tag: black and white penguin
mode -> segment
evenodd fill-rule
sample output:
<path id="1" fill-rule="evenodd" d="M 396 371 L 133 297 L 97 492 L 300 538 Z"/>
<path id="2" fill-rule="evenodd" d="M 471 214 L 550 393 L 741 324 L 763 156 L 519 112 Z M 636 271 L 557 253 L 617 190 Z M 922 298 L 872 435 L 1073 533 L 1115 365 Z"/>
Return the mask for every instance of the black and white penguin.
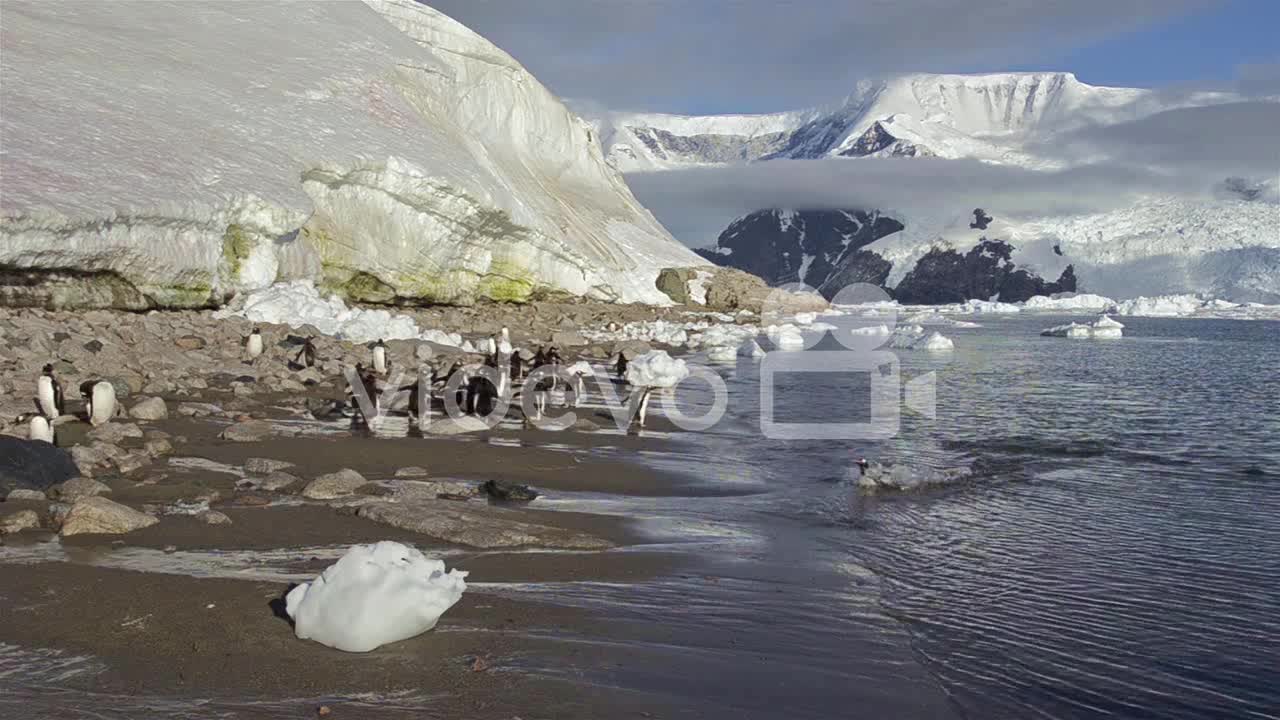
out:
<path id="1" fill-rule="evenodd" d="M 373 364 L 373 369 L 377 374 L 385 375 L 390 371 L 390 363 L 387 351 L 387 347 L 382 339 L 379 339 L 374 345 L 372 349 Z"/>
<path id="2" fill-rule="evenodd" d="M 37 381 L 37 407 L 46 419 L 52 420 L 62 415 L 65 407 L 62 386 L 54 375 L 54 370 L 52 364 L 47 364 L 43 367 L 42 374 Z"/>
<path id="3" fill-rule="evenodd" d="M 503 357 L 513 354 L 513 348 L 510 341 L 510 336 L 509 329 L 504 326 L 501 329 L 499 338 L 497 344 L 498 353 Z"/>
<path id="4" fill-rule="evenodd" d="M 614 367 L 614 373 L 619 378 L 625 378 L 628 366 L 628 361 L 624 353 L 620 351 Z"/>
<path id="5" fill-rule="evenodd" d="M 524 362 L 519 352 L 512 352 L 509 359 L 510 377 L 514 383 L 522 379 L 524 374 Z"/>
<path id="6" fill-rule="evenodd" d="M 373 405 L 375 417 L 380 414 L 380 396 L 376 376 L 373 371 L 365 368 L 362 364 L 358 363 L 355 367 L 355 374 L 369 402 Z M 354 412 L 353 420 L 368 427 L 372 419 L 366 415 L 356 393 L 356 389 L 352 386 L 349 396 L 349 402 Z"/>
<path id="7" fill-rule="evenodd" d="M 647 415 L 647 408 L 655 388 L 651 387 L 644 387 L 638 390 L 639 395 L 636 400 L 630 423 L 628 429 L 628 434 L 635 434 L 639 432 L 643 429 Z"/>
<path id="8" fill-rule="evenodd" d="M 307 338 L 295 359 L 295 363 L 301 364 L 304 368 L 310 368 L 315 365 L 317 356 L 317 350 L 314 341 L 314 336 Z"/>
<path id="9" fill-rule="evenodd" d="M 263 338 L 260 332 L 259 328 L 255 327 L 245 340 L 245 348 L 247 357 L 251 360 L 255 359 L 262 355 L 264 348 Z"/>
<path id="10" fill-rule="evenodd" d="M 85 404 L 86 414 L 91 425 L 98 426 L 109 422 L 117 413 L 117 401 L 115 388 L 110 382 L 103 380 L 90 380 L 80 384 L 80 395 Z"/>

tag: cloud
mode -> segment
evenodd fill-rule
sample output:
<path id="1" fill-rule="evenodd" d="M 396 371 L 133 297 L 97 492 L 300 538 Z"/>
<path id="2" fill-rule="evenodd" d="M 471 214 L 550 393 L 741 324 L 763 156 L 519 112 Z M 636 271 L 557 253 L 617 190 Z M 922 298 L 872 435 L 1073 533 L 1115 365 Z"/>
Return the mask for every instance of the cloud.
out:
<path id="1" fill-rule="evenodd" d="M 546 2 L 512 2 L 508 0 L 428 0 L 430 4 L 482 34 L 513 55 L 560 96 L 596 102 L 617 110 L 752 112 L 785 110 L 828 101 L 860 79 L 891 73 L 918 71 L 962 71 L 1054 60 L 1062 50 L 1164 20 L 1211 4 L 1211 0 L 872 0 L 812 0 L 785 2 L 778 0 L 645 0 L 638 2 L 595 0 L 550 0 Z"/>

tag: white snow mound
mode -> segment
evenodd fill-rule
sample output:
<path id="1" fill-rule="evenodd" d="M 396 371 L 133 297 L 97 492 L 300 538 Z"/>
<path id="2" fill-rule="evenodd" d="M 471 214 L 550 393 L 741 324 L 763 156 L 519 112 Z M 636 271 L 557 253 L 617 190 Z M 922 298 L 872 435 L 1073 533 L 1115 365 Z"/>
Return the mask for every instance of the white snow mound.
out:
<path id="1" fill-rule="evenodd" d="M 296 586 L 286 597 L 286 611 L 295 622 L 295 636 L 348 652 L 368 652 L 386 644 L 410 638 L 432 629 L 442 615 L 460 599 L 466 588 L 465 578 L 468 573 L 456 569 L 446 572 L 444 561 L 429 559 L 416 549 L 396 542 L 385 541 L 374 544 L 353 546 L 334 564 L 325 569 L 314 581 Z"/>
<path id="2" fill-rule="evenodd" d="M 665 350 L 653 350 L 637 357 L 629 362 L 625 378 L 628 383 L 635 387 L 647 387 L 664 388 L 673 387 L 689 376 L 689 370 L 684 360 L 671 358 Z"/>

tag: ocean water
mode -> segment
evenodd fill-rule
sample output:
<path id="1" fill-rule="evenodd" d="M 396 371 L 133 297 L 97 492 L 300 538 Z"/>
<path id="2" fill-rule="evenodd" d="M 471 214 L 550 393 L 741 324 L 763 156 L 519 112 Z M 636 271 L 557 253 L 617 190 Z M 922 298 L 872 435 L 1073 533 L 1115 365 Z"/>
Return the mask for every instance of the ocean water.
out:
<path id="1" fill-rule="evenodd" d="M 638 520 L 649 541 L 619 553 L 686 553 L 678 574 L 635 582 L 477 583 L 467 597 L 501 594 L 584 608 L 601 620 L 578 628 L 526 629 L 541 650 L 505 660 L 509 669 L 580 685 L 595 717 L 625 717 L 636 696 L 668 709 L 663 718 L 1280 718 L 1280 399 L 1280 322 L 1126 318 L 1126 338 L 1111 341 L 1040 338 L 1037 332 L 1068 317 L 981 317 L 982 328 L 940 330 L 956 342 L 953 353 L 896 352 L 903 383 L 935 374 L 935 416 L 904 409 L 898 433 L 878 440 L 769 439 L 761 434 L 761 373 L 754 360 L 712 367 L 729 393 L 725 418 L 703 432 L 653 432 L 650 449 L 603 451 L 696 478 L 708 491 L 704 497 L 623 497 L 594 493 L 553 493 L 537 502 L 548 508 L 608 513 Z M 25 707 L 86 707 L 109 717 L 198 716 L 212 708 L 148 698 L 145 710 L 128 699 L 63 695 L 61 676 L 94 667 L 95 660 L 0 646 L 0 683 Z M 777 374 L 771 387 L 776 420 L 861 422 L 870 418 L 871 384 L 856 373 Z M 867 495 L 858 490 L 854 458 L 908 466 L 920 477 L 969 468 L 960 481 L 908 492 Z M 224 553 L 213 560 L 181 552 L 155 571 L 200 574 L 236 573 L 248 559 Z M 430 717 L 429 702 L 402 698 L 368 698 L 368 717 Z M 219 717 L 269 717 L 277 708 L 218 698 Z M 92 561 L 119 567 L 152 567 L 157 559 L 125 548 Z M 290 550 L 251 560 L 256 572 L 290 578 Z M 710 393 L 691 386 L 677 401 L 690 414 L 710 407 Z M 281 714 L 311 701 L 282 701 Z"/>
<path id="2" fill-rule="evenodd" d="M 1038 337 L 1038 331 L 1066 318 L 986 317 L 978 329 L 939 328 L 957 344 L 953 353 L 898 352 L 904 379 L 936 372 L 936 418 L 904 411 L 899 434 L 879 441 L 768 440 L 759 429 L 760 373 L 749 360 L 721 370 L 731 394 L 727 419 L 708 432 L 678 436 L 685 451 L 652 462 L 697 472 L 711 483 L 737 483 L 755 494 L 630 509 L 666 518 L 671 538 L 692 527 L 690 545 L 706 559 L 706 575 L 578 593 L 575 601 L 612 609 L 629 629 L 582 642 L 625 642 L 632 668 L 610 673 L 599 681 L 668 695 L 692 717 L 1276 718 L 1280 710 L 1280 322 L 1126 318 L 1126 338 L 1109 341 Z M 775 416 L 856 418 L 869 399 L 866 382 L 776 374 Z M 968 466 L 973 474 L 951 485 L 904 493 L 865 495 L 856 490 L 852 460 L 859 455 L 928 472 Z"/>

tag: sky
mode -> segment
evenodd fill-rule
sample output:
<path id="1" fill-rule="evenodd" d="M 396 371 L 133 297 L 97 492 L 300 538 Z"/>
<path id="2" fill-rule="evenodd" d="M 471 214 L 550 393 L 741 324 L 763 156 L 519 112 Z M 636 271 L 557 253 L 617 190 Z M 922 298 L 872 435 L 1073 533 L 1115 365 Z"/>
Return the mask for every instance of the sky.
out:
<path id="1" fill-rule="evenodd" d="M 794 109 L 838 101 L 861 79 L 906 72 L 992 72 L 1010 70 L 1067 70 L 1090 84 L 1150 87 L 1228 83 L 1245 67 L 1280 64 L 1280 0 L 760 0 L 550 0 L 541 3 L 506 0 L 426 0 L 504 48 L 571 105 L 605 110 L 670 112 L 688 114 L 758 113 Z"/>

